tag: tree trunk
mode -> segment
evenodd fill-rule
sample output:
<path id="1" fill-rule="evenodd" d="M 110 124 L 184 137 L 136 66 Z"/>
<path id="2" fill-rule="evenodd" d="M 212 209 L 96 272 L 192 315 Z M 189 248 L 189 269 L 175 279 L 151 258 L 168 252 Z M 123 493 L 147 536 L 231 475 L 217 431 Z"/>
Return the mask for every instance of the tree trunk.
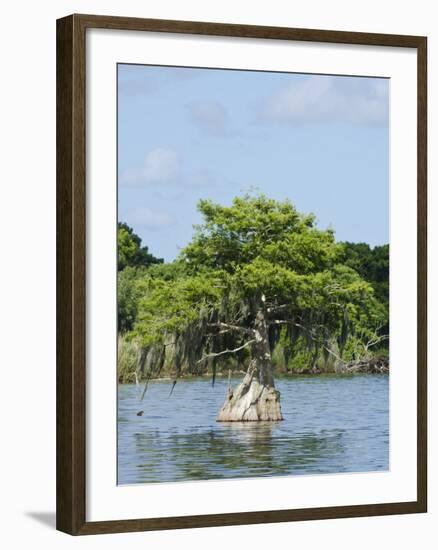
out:
<path id="1" fill-rule="evenodd" d="M 247 372 L 242 382 L 233 390 L 229 387 L 227 398 L 219 413 L 217 420 L 222 422 L 243 421 L 276 421 L 283 420 L 280 404 L 280 392 L 275 388 L 272 370 L 271 357 L 265 313 L 261 308 L 258 313 L 254 324 L 255 336 L 255 342 L 252 346 L 252 358 Z"/>

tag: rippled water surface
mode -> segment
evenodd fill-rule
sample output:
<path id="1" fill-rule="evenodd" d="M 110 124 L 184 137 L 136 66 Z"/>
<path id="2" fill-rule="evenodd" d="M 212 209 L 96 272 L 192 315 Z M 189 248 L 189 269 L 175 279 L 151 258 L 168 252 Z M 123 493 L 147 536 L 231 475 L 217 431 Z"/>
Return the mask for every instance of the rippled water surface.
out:
<path id="1" fill-rule="evenodd" d="M 136 385 L 119 385 L 118 438 L 118 483 L 124 484 L 264 476 L 314 474 L 387 470 L 389 466 L 389 416 L 388 403 L 389 377 L 385 375 L 358 375 L 350 377 L 323 376 L 284 378 L 277 380 L 277 386 L 281 393 L 281 402 L 284 421 L 276 423 L 218 423 L 215 418 L 226 396 L 228 382 L 223 379 L 217 380 L 213 388 L 209 379 L 180 380 L 169 398 L 171 381 L 151 382 L 144 399 L 140 404 Z M 136 416 L 139 409 L 144 411 L 143 416 Z"/>

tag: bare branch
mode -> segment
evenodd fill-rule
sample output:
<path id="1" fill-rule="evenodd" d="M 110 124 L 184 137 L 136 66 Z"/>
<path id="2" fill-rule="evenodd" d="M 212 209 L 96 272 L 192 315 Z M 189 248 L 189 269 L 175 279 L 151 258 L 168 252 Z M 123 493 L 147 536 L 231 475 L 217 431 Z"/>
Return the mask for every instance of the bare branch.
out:
<path id="1" fill-rule="evenodd" d="M 364 345 L 365 352 L 368 352 L 368 349 L 373 346 L 385 340 L 389 339 L 389 335 L 385 335 L 379 336 L 376 335 L 374 339 L 373 338 L 371 339 L 365 344 Z"/>
<path id="2" fill-rule="evenodd" d="M 241 350 L 250 345 L 256 341 L 257 340 L 253 339 L 248 341 L 242 345 L 236 348 L 231 350 L 227 349 L 217 353 L 211 353 L 201 358 L 197 363 L 200 363 L 210 358 L 219 356 L 230 353 L 235 353 Z"/>

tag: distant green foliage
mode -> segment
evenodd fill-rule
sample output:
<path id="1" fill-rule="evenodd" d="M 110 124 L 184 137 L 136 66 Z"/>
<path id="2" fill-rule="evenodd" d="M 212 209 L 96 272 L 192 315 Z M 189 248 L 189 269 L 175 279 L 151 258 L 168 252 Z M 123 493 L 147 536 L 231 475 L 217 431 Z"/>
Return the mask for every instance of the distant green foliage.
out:
<path id="1" fill-rule="evenodd" d="M 342 244 L 343 248 L 341 259 L 344 264 L 354 269 L 367 281 L 371 283 L 374 289 L 377 298 L 386 304 L 389 302 L 389 245 L 376 246 L 372 249 L 367 243 L 354 243 L 346 242 Z"/>
<path id="2" fill-rule="evenodd" d="M 163 259 L 156 258 L 148 252 L 148 246 L 141 247 L 141 238 L 125 223 L 118 222 L 118 270 L 120 271 L 129 266 L 132 267 L 147 267 L 154 264 L 163 263 Z"/>
<path id="3" fill-rule="evenodd" d="M 118 227 L 118 330 L 123 333 L 132 330 L 137 316 L 138 308 L 138 300 L 143 294 L 142 283 L 145 273 L 145 268 L 161 267 L 164 271 L 167 267 L 163 265 L 163 260 L 155 257 L 149 253 L 147 246 L 141 246 L 141 239 L 127 224 L 119 222 Z"/>
<path id="4" fill-rule="evenodd" d="M 132 330 L 137 317 L 138 307 L 138 301 L 142 295 L 141 282 L 144 275 L 144 271 L 129 266 L 118 273 L 118 330 L 123 333 Z"/>

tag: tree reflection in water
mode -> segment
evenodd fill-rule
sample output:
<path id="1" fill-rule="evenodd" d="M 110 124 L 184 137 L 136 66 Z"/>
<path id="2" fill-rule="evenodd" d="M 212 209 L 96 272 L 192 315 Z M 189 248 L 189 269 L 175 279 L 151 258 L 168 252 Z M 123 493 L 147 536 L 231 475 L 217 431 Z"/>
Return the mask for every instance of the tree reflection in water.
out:
<path id="1" fill-rule="evenodd" d="M 282 436 L 281 430 L 271 422 L 265 423 L 231 423 L 223 424 L 220 430 L 199 431 L 194 433 L 171 433 L 164 440 L 158 431 L 146 434 L 136 433 L 135 438 L 138 455 L 144 456 L 144 461 L 137 465 L 140 479 L 146 481 L 159 481 L 171 476 L 172 480 L 198 480 L 298 474 L 323 472 L 322 463 L 343 453 L 342 430 L 324 431 L 318 434 L 310 433 L 298 434 L 294 437 Z"/>

